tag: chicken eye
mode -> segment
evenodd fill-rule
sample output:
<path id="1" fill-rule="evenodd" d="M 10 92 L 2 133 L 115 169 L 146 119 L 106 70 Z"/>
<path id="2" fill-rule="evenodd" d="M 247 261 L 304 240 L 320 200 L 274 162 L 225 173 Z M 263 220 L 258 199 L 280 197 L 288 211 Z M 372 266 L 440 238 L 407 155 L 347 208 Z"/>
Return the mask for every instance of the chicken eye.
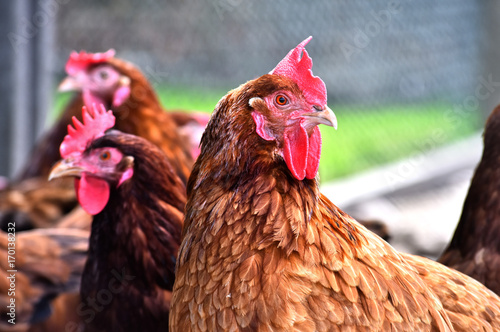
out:
<path id="1" fill-rule="evenodd" d="M 288 102 L 288 98 L 285 96 L 281 94 L 280 94 L 276 96 L 275 100 L 278 105 L 283 106 L 287 104 Z"/>
<path id="2" fill-rule="evenodd" d="M 101 153 L 99 157 L 101 161 L 108 161 L 111 157 L 111 153 L 109 151 L 105 151 Z"/>
<path id="3" fill-rule="evenodd" d="M 108 79 L 109 75 L 108 72 L 107 72 L 103 70 L 99 72 L 99 77 L 103 80 L 104 80 Z"/>

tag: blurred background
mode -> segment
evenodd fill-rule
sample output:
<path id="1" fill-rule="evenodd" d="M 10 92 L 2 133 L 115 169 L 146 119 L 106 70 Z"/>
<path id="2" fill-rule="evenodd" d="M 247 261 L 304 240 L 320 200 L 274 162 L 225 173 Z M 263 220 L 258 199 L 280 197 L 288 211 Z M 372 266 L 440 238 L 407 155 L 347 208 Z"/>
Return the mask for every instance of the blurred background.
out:
<path id="1" fill-rule="evenodd" d="M 17 0 L 1 2 L 0 93 L 0 175 L 7 181 L 19 172 L 34 143 L 54 121 L 71 95 L 56 92 L 58 82 L 64 77 L 64 65 L 72 49 L 99 52 L 114 48 L 118 57 L 131 61 L 141 68 L 156 89 L 165 108 L 210 112 L 218 100 L 231 88 L 270 71 L 289 50 L 311 34 L 315 38 L 306 46 L 314 62 L 313 72 L 326 82 L 329 104 L 338 117 L 339 129 L 323 128 L 323 151 L 320 173 L 323 190 L 332 201 L 358 218 L 380 220 L 388 226 L 394 244 L 398 249 L 434 257 L 438 255 L 453 233 L 471 177 L 482 151 L 481 134 L 485 119 L 500 99 L 500 70 L 496 64 L 500 50 L 500 2 L 483 0 L 305 1 L 292 0 L 286 1 L 200 0 L 136 1 Z"/>

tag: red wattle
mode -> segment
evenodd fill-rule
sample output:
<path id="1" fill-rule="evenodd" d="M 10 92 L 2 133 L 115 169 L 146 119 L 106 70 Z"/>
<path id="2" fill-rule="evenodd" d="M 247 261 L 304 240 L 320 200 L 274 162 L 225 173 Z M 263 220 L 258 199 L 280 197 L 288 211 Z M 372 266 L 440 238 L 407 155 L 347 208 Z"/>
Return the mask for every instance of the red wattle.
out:
<path id="1" fill-rule="evenodd" d="M 299 180 L 303 180 L 306 175 L 306 170 L 309 146 L 308 138 L 306 130 L 300 125 L 285 131 L 284 136 L 284 159 L 289 169 L 294 177 Z"/>
<path id="2" fill-rule="evenodd" d="M 301 124 L 291 129 L 286 130 L 284 134 L 284 150 L 283 152 L 285 161 L 289 169 L 294 177 L 299 180 L 303 180 L 305 178 L 314 179 L 318 171 L 321 152 L 321 134 L 319 128 L 315 127 L 310 137 L 308 136 L 305 128 Z"/>
<path id="3" fill-rule="evenodd" d="M 77 195 L 77 198 L 80 204 L 85 211 L 92 215 L 95 215 L 102 211 L 108 202 L 110 194 L 110 190 L 109 185 L 106 181 L 96 177 L 88 176 L 83 173 L 81 179 L 75 179 L 75 187 Z"/>
<path id="4" fill-rule="evenodd" d="M 309 147 L 307 161 L 306 176 L 309 180 L 315 178 L 318 171 L 321 154 L 322 139 L 320 131 L 318 127 L 314 127 L 313 132 L 309 138 Z"/>

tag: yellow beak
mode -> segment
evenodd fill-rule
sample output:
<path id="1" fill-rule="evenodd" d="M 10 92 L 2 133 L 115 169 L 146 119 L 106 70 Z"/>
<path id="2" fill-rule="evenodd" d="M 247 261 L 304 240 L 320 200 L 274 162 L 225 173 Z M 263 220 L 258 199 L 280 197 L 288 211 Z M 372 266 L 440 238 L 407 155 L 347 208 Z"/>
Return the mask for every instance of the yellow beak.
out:
<path id="1" fill-rule="evenodd" d="M 68 76 L 62 80 L 58 87 L 58 91 L 62 92 L 73 91 L 77 91 L 81 90 L 81 85 L 76 78 L 71 76 Z"/>
<path id="2" fill-rule="evenodd" d="M 309 123 L 307 124 L 312 125 L 324 124 L 332 127 L 337 130 L 337 119 L 333 111 L 327 106 L 325 106 L 323 110 L 315 108 L 316 111 L 308 113 L 305 113 L 300 116 L 305 117 L 307 117 L 307 119 Z"/>
<path id="3" fill-rule="evenodd" d="M 71 176 L 76 177 L 80 177 L 84 170 L 82 167 L 75 165 L 73 160 L 64 159 L 56 163 L 52 168 L 48 178 L 49 181 L 58 178 Z"/>

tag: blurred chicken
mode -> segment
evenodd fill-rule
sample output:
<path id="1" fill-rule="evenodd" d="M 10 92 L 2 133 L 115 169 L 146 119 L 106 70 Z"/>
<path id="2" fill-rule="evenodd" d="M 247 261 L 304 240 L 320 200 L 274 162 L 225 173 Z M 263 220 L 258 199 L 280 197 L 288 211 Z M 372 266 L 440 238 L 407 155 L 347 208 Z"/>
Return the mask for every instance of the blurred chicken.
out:
<path id="1" fill-rule="evenodd" d="M 15 222 L 17 232 L 31 229 L 35 226 L 38 227 L 49 227 L 53 226 L 53 221 L 58 220 L 75 208 L 75 200 L 73 183 L 63 180 L 56 181 L 48 183 L 46 178 L 37 177 L 24 180 L 0 192 L 0 220 L 2 220 L 2 230 L 6 231 L 9 222 Z"/>
<path id="2" fill-rule="evenodd" d="M 188 113 L 180 111 L 176 112 L 170 112 L 171 115 L 174 122 L 177 124 L 179 133 L 189 142 L 191 154 L 194 160 L 199 156 L 200 150 L 199 146 L 202 135 L 210 118 L 209 114 L 196 112 L 194 113 Z"/>
<path id="3" fill-rule="evenodd" d="M 66 133 L 66 128 L 74 115 L 81 121 L 81 110 L 82 106 L 92 107 L 93 104 L 102 104 L 108 109 L 112 110 L 116 117 L 115 129 L 146 138 L 161 148 L 168 156 L 181 179 L 186 180 L 189 175 L 193 160 L 190 154 L 190 145 L 180 138 L 176 124 L 169 113 L 164 111 L 159 102 L 158 98 L 151 85 L 139 69 L 130 63 L 114 57 L 114 50 L 110 50 L 104 53 L 72 53 L 66 65 L 67 78 L 61 82 L 59 87 L 60 91 L 66 91 L 75 90 L 79 92 L 68 105 L 60 119 L 35 149 L 31 160 L 22 174 L 21 179 L 37 176 L 46 176 L 52 166 L 60 157 L 58 149 Z"/>
<path id="4" fill-rule="evenodd" d="M 359 223 L 372 232 L 384 240 L 390 243 L 391 238 L 391 234 L 387 225 L 383 222 L 379 220 L 373 219 L 363 219 L 365 220 L 356 219 Z"/>
<path id="5" fill-rule="evenodd" d="M 321 79 L 312 75 L 312 62 L 304 48 L 308 38 L 286 56 L 271 73 L 246 83 L 231 91 L 219 101 L 201 141 L 201 151 L 188 182 L 188 197 L 182 243 L 179 252 L 170 316 L 171 331 L 477 331 L 500 331 L 500 298 L 473 279 L 428 259 L 400 253 L 338 208 L 319 192 L 317 174 L 321 150 L 321 135 L 317 125 L 322 124 L 336 127 L 336 118 L 326 103 L 326 88 Z"/>
<path id="6" fill-rule="evenodd" d="M 80 280 L 87 254 L 89 232 L 73 229 L 40 229 L 15 234 L 15 238 L 4 233 L 0 233 L 0 250 L 2 254 L 0 277 L 0 311 L 2 318 L 0 325 L 0 331 L 26 331 L 41 322 L 51 327 L 58 326 L 63 327 L 59 329 L 48 328 L 43 331 L 65 331 L 64 325 L 71 321 L 78 322 L 75 302 L 79 302 L 78 294 L 80 286 Z M 9 316 L 11 299 L 15 299 L 15 325 L 8 322 L 14 316 Z M 68 305 L 76 310 L 67 313 Z M 59 298 L 54 303 L 53 298 Z"/>
<path id="7" fill-rule="evenodd" d="M 112 112 L 96 108 L 92 113 L 84 115 L 84 125 L 75 120 L 75 129 L 68 129 L 68 134 L 61 145 L 61 154 L 65 159 L 56 164 L 50 173 L 50 178 L 75 177 L 75 187 L 80 205 L 93 217 L 88 257 L 82 277 L 81 298 L 83 305 L 80 310 L 86 331 L 167 331 L 168 319 L 176 258 L 180 242 L 184 207 L 186 198 L 185 187 L 163 152 L 157 146 L 142 138 L 114 130 L 104 133 L 115 124 Z"/>
<path id="8" fill-rule="evenodd" d="M 450 244 L 438 260 L 439 262 L 462 272 L 476 279 L 500 296 L 500 106 L 496 107 L 487 120 L 484 133 L 484 148 L 482 158 L 474 174 L 463 208 L 462 214 Z"/>
<path id="9" fill-rule="evenodd" d="M 60 159 L 59 146 L 63 140 L 73 115 L 81 121 L 81 109 L 84 104 L 90 107 L 95 103 L 102 104 L 113 111 L 116 117 L 115 129 L 128 133 L 143 137 L 160 147 L 169 159 L 175 171 L 182 181 L 186 182 L 191 170 L 194 158 L 192 154 L 196 156 L 200 129 L 208 119 L 208 115 L 188 115 L 178 114 L 173 116 L 161 107 L 158 98 L 151 85 L 139 69 L 130 63 L 114 57 L 114 50 L 103 53 L 72 52 L 66 65 L 68 76 L 59 86 L 62 91 L 75 90 L 79 91 L 67 106 L 60 118 L 33 149 L 33 154 L 19 178 L 20 182 L 14 182 L 0 197 L 0 223 L 4 229 L 7 222 L 14 218 L 21 220 L 27 229 L 54 225 L 59 219 L 78 204 L 73 190 L 68 190 L 73 181 L 67 179 L 51 184 L 47 183 L 46 178 L 52 165 Z M 21 181 L 30 179 L 29 186 Z M 57 192 L 60 183 L 61 191 Z M 31 180 L 34 176 L 38 180 Z"/>

